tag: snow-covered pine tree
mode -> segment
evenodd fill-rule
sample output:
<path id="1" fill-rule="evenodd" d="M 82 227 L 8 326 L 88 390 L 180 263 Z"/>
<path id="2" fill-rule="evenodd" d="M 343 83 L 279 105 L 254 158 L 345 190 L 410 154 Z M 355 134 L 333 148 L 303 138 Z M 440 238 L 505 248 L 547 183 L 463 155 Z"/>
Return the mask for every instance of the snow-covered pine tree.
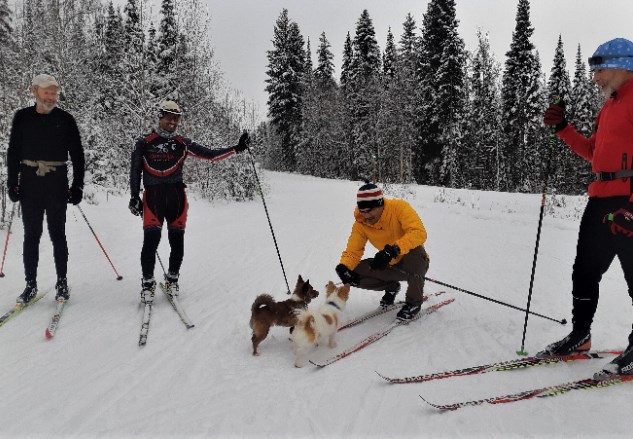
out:
<path id="1" fill-rule="evenodd" d="M 268 156 L 276 158 L 265 161 L 279 170 L 294 171 L 296 167 L 296 148 L 300 139 L 302 120 L 301 112 L 302 100 L 302 84 L 305 65 L 305 56 L 304 41 L 297 24 L 289 19 L 287 9 L 284 9 L 276 21 L 273 38 L 273 50 L 268 51 L 268 60 L 266 86 L 268 94 L 268 114 L 270 121 L 280 140 L 280 145 L 271 145 Z"/>
<path id="2" fill-rule="evenodd" d="M 464 160 L 467 165 L 464 170 L 465 179 L 475 188 L 486 190 L 499 190 L 501 181 L 505 179 L 502 152 L 500 147 L 502 135 L 501 130 L 501 123 L 499 115 L 500 99 L 499 81 L 501 68 L 491 51 L 488 35 L 479 30 L 477 33 L 478 45 L 471 62 L 469 79 L 471 96 L 469 110 L 467 134 L 468 154 Z"/>
<path id="3" fill-rule="evenodd" d="M 381 83 L 380 95 L 378 95 L 379 103 L 376 125 L 376 149 L 379 153 L 379 157 L 375 160 L 374 165 L 376 167 L 377 179 L 382 182 L 398 182 L 399 166 L 399 141 L 402 130 L 401 122 L 402 122 L 399 98 L 399 92 L 396 88 L 398 56 L 393 34 L 389 27 L 385 49 L 382 58 Z"/>
<path id="4" fill-rule="evenodd" d="M 167 98 L 176 99 L 179 82 L 178 62 L 179 34 L 179 30 L 175 10 L 175 0 L 162 0 L 160 12 L 161 18 L 156 39 L 157 51 L 156 77 L 152 84 L 152 93 L 161 100 Z"/>
<path id="5" fill-rule="evenodd" d="M 506 59 L 502 82 L 502 121 L 504 134 L 503 143 L 503 155 L 506 159 L 506 170 L 507 180 L 502 188 L 503 190 L 535 191 L 540 185 L 541 156 L 538 139 L 542 138 L 543 127 L 541 118 L 543 110 L 540 95 L 540 62 L 530 39 L 534 30 L 531 25 L 529 0 L 519 0 L 517 10 L 515 29 L 513 33 L 510 49 L 506 54 Z"/>
<path id="6" fill-rule="evenodd" d="M 459 35 L 457 30 L 458 22 L 455 16 L 455 2 L 451 0 L 446 5 L 449 9 L 448 16 L 452 16 L 453 20 L 447 20 L 446 39 L 440 65 L 437 74 L 437 101 L 440 105 L 440 111 L 445 115 L 440 124 L 441 129 L 439 139 L 442 145 L 442 165 L 440 169 L 440 179 L 443 184 L 453 188 L 462 187 L 464 183 L 462 172 L 465 155 L 464 146 L 465 128 L 466 124 L 465 117 L 468 105 L 467 92 L 465 84 L 466 68 L 466 56 L 463 39 Z"/>
<path id="7" fill-rule="evenodd" d="M 448 129 L 453 124 L 459 124 L 461 117 L 456 107 L 463 103 L 465 67 L 465 60 L 463 42 L 457 31 L 458 22 L 454 0 L 431 0 L 424 15 L 422 31 L 418 49 L 418 73 L 420 90 L 417 110 L 418 138 L 414 153 L 414 170 L 416 181 L 435 184 L 452 179 L 449 175 L 451 169 L 455 170 L 456 162 L 447 167 L 445 157 L 453 155 L 444 150 L 445 146 L 444 141 L 453 134 L 461 133 L 461 129 Z M 458 98 L 460 102 L 451 102 L 452 98 Z M 437 74 L 442 68 L 442 75 Z"/>
<path id="8" fill-rule="evenodd" d="M 561 140 L 557 139 L 553 146 L 556 149 L 552 152 L 552 161 L 551 165 L 552 173 L 551 177 L 552 187 L 558 191 L 566 194 L 573 193 L 578 186 L 578 180 L 577 176 L 579 168 L 582 164 L 577 155 L 570 150 Z M 567 69 L 562 36 L 559 36 L 549 80 L 548 83 L 548 96 L 550 100 L 560 97 L 565 102 L 568 113 L 575 114 L 576 102 L 572 97 L 571 88 L 571 83 Z M 548 142 L 548 147 L 552 147 Z M 549 150 L 544 153 L 549 154 Z"/>
<path id="9" fill-rule="evenodd" d="M 340 109 L 338 95 L 338 87 L 333 76 L 334 70 L 333 60 L 334 56 L 330 50 L 331 46 L 324 32 L 320 36 L 320 42 L 317 52 L 317 66 L 314 70 L 312 81 L 308 83 L 303 102 L 303 120 L 304 126 L 302 140 L 297 153 L 299 172 L 324 177 L 336 177 L 340 175 L 340 150 L 342 141 Z"/>
<path id="10" fill-rule="evenodd" d="M 394 40 L 394 37 L 391 30 L 391 27 L 389 27 L 387 35 L 387 39 L 382 59 L 383 63 L 382 73 L 384 84 L 387 89 L 393 80 L 395 76 L 395 71 L 397 60 L 397 51 Z"/>
<path id="11" fill-rule="evenodd" d="M 345 96 L 347 109 L 351 111 L 351 129 L 352 137 L 350 146 L 353 154 L 348 176 L 353 179 L 369 178 L 378 179 L 378 162 L 382 154 L 381 149 L 382 145 L 378 145 L 376 137 L 377 117 L 379 111 L 381 87 L 380 80 L 381 54 L 375 35 L 375 31 L 372 20 L 366 8 L 357 21 L 355 35 L 353 41 L 353 55 L 348 83 Z"/>
<path id="12" fill-rule="evenodd" d="M 587 74 L 587 68 L 582 56 L 581 47 L 579 43 L 576 55 L 574 77 L 572 85 L 571 95 L 571 99 L 573 103 L 572 111 L 568 111 L 568 121 L 581 133 L 587 137 L 591 135 L 596 115 L 598 110 L 595 105 L 595 101 L 594 96 L 596 88 Z M 575 172 L 573 176 L 570 180 L 569 193 L 576 194 L 584 193 L 586 189 L 586 183 L 591 180 L 592 175 L 590 162 L 586 161 L 575 154 L 574 153 L 575 167 L 574 165 Z"/>
<path id="13" fill-rule="evenodd" d="M 400 119 L 398 123 L 400 130 L 398 139 L 394 144 L 394 148 L 397 152 L 398 157 L 397 178 L 393 181 L 404 182 L 413 182 L 413 148 L 417 141 L 416 112 L 419 89 L 417 75 L 418 55 L 417 48 L 419 44 L 419 37 L 416 33 L 416 23 L 412 15 L 408 13 L 403 24 L 403 28 L 397 48 L 397 56 L 395 85 L 391 88 L 390 93 L 394 95 L 399 107 L 398 112 Z"/>

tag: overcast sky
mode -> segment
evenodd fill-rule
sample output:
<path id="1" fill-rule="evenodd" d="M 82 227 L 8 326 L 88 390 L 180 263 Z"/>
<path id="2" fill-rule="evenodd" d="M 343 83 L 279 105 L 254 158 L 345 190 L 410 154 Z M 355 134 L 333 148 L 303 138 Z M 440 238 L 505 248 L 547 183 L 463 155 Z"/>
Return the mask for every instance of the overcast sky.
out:
<path id="1" fill-rule="evenodd" d="M 367 9 L 374 25 L 379 46 L 383 52 L 389 27 L 398 43 L 407 13 L 411 13 L 419 29 L 428 4 L 428 0 L 206 0 L 211 17 L 210 39 L 218 61 L 229 85 L 241 91 L 246 99 L 256 103 L 262 116 L 267 112 L 265 87 L 267 59 L 267 51 L 272 49 L 273 30 L 277 19 L 284 8 L 288 9 L 290 19 L 297 23 L 305 40 L 310 39 L 313 63 L 317 63 L 315 53 L 318 46 L 320 34 L 324 31 L 331 46 L 338 79 L 344 41 L 348 31 L 353 39 L 357 22 L 363 10 Z M 579 43 L 585 62 L 599 44 L 614 38 L 621 37 L 633 40 L 633 0 L 531 0 L 531 22 L 534 29 L 532 41 L 539 52 L 544 72 L 549 76 L 558 37 L 562 35 L 569 73 L 573 76 L 576 51 Z M 489 34 L 491 46 L 497 60 L 503 64 L 514 31 L 518 0 L 456 0 L 460 35 L 464 40 L 468 50 L 476 50 L 478 27 Z"/>

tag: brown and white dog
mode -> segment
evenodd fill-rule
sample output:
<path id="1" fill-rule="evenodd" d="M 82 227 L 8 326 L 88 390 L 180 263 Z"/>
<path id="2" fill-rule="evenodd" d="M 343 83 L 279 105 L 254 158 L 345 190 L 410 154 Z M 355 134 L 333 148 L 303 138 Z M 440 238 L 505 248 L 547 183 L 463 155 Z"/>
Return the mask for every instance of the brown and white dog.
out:
<path id="1" fill-rule="evenodd" d="M 301 367 L 305 365 L 305 355 L 320 341 L 328 339 L 328 346 L 332 348 L 336 347 L 336 336 L 340 321 L 340 315 L 344 309 L 349 296 L 350 285 L 346 284 L 338 288 L 331 280 L 326 287 L 326 302 L 316 311 L 303 310 L 298 312 L 298 320 L 292 335 L 292 339 L 294 343 L 295 361 L 295 367 Z"/>
<path id="2" fill-rule="evenodd" d="M 318 297 L 319 292 L 313 289 L 308 280 L 305 282 L 299 274 L 293 295 L 287 300 L 280 302 L 276 302 L 273 297 L 267 294 L 262 294 L 257 297 L 252 305 L 252 313 L 250 321 L 250 326 L 253 331 L 252 339 L 253 351 L 253 355 L 258 355 L 257 348 L 260 343 L 267 337 L 271 326 L 275 326 L 294 327 L 297 321 L 297 316 L 296 311 L 299 309 L 305 309 L 312 299 Z"/>

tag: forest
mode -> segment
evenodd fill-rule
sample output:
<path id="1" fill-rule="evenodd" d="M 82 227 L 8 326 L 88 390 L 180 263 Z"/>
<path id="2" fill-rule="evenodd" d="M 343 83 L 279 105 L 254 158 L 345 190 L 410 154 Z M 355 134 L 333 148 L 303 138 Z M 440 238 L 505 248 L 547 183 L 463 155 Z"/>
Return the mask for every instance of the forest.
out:
<path id="1" fill-rule="evenodd" d="M 101 190 L 120 192 L 127 191 L 130 151 L 135 139 L 155 127 L 158 103 L 165 98 L 178 101 L 185 111 L 181 133 L 209 146 L 232 146 L 244 128 L 251 132 L 253 152 L 212 167 L 188 161 L 188 184 L 205 199 L 250 200 L 258 190 L 251 174 L 256 161 L 263 168 L 329 178 L 376 181 L 383 184 L 406 183 L 510 192 L 540 192 L 546 173 L 553 191 L 563 194 L 582 194 L 590 175 L 590 167 L 549 134 L 542 122 L 543 110 L 556 95 L 565 100 L 570 122 L 587 135 L 602 101 L 592 81 L 579 45 L 572 78 L 567 71 L 562 38 L 558 41 L 551 73 L 543 73 L 537 48 L 531 43 L 530 0 L 518 0 L 515 29 L 503 65 L 492 56 L 488 36 L 480 31 L 475 51 L 467 51 L 459 31 L 454 0 L 430 0 L 419 24 L 409 12 L 399 30 L 390 30 L 381 50 L 369 11 L 364 9 L 345 41 L 339 77 L 335 77 L 334 56 L 325 32 L 316 43 L 303 38 L 299 25 L 283 9 L 274 26 L 266 68 L 267 121 L 258 120 L 252 102 L 226 85 L 210 44 L 209 13 L 203 0 L 127 0 L 120 6 L 95 0 L 22 0 L 10 5 L 8 0 L 0 0 L 0 171 L 2 218 L 6 209 L 4 157 L 14 111 L 33 103 L 29 88 L 31 78 L 42 71 L 55 75 L 62 86 L 58 105 L 73 114 L 79 125 L 87 160 L 86 192 Z"/>

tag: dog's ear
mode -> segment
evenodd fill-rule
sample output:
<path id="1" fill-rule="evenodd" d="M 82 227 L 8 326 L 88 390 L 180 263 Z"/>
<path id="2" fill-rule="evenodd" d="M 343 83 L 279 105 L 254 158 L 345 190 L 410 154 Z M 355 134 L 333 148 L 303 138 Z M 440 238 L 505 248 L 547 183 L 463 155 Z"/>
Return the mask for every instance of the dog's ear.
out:
<path id="1" fill-rule="evenodd" d="M 313 288 L 311 286 L 309 283 L 309 280 L 307 280 L 302 286 L 302 292 L 304 293 L 306 293 Z"/>
<path id="2" fill-rule="evenodd" d="M 335 284 L 331 281 L 329 281 L 326 287 L 326 291 L 327 295 L 330 295 L 336 288 Z"/>
<path id="3" fill-rule="evenodd" d="M 340 296 L 346 301 L 347 301 L 349 297 L 350 285 L 348 284 L 344 284 L 343 287 L 340 288 Z"/>
<path id="4" fill-rule="evenodd" d="M 300 274 L 298 277 L 297 284 L 302 283 L 304 282 L 302 277 Z"/>

